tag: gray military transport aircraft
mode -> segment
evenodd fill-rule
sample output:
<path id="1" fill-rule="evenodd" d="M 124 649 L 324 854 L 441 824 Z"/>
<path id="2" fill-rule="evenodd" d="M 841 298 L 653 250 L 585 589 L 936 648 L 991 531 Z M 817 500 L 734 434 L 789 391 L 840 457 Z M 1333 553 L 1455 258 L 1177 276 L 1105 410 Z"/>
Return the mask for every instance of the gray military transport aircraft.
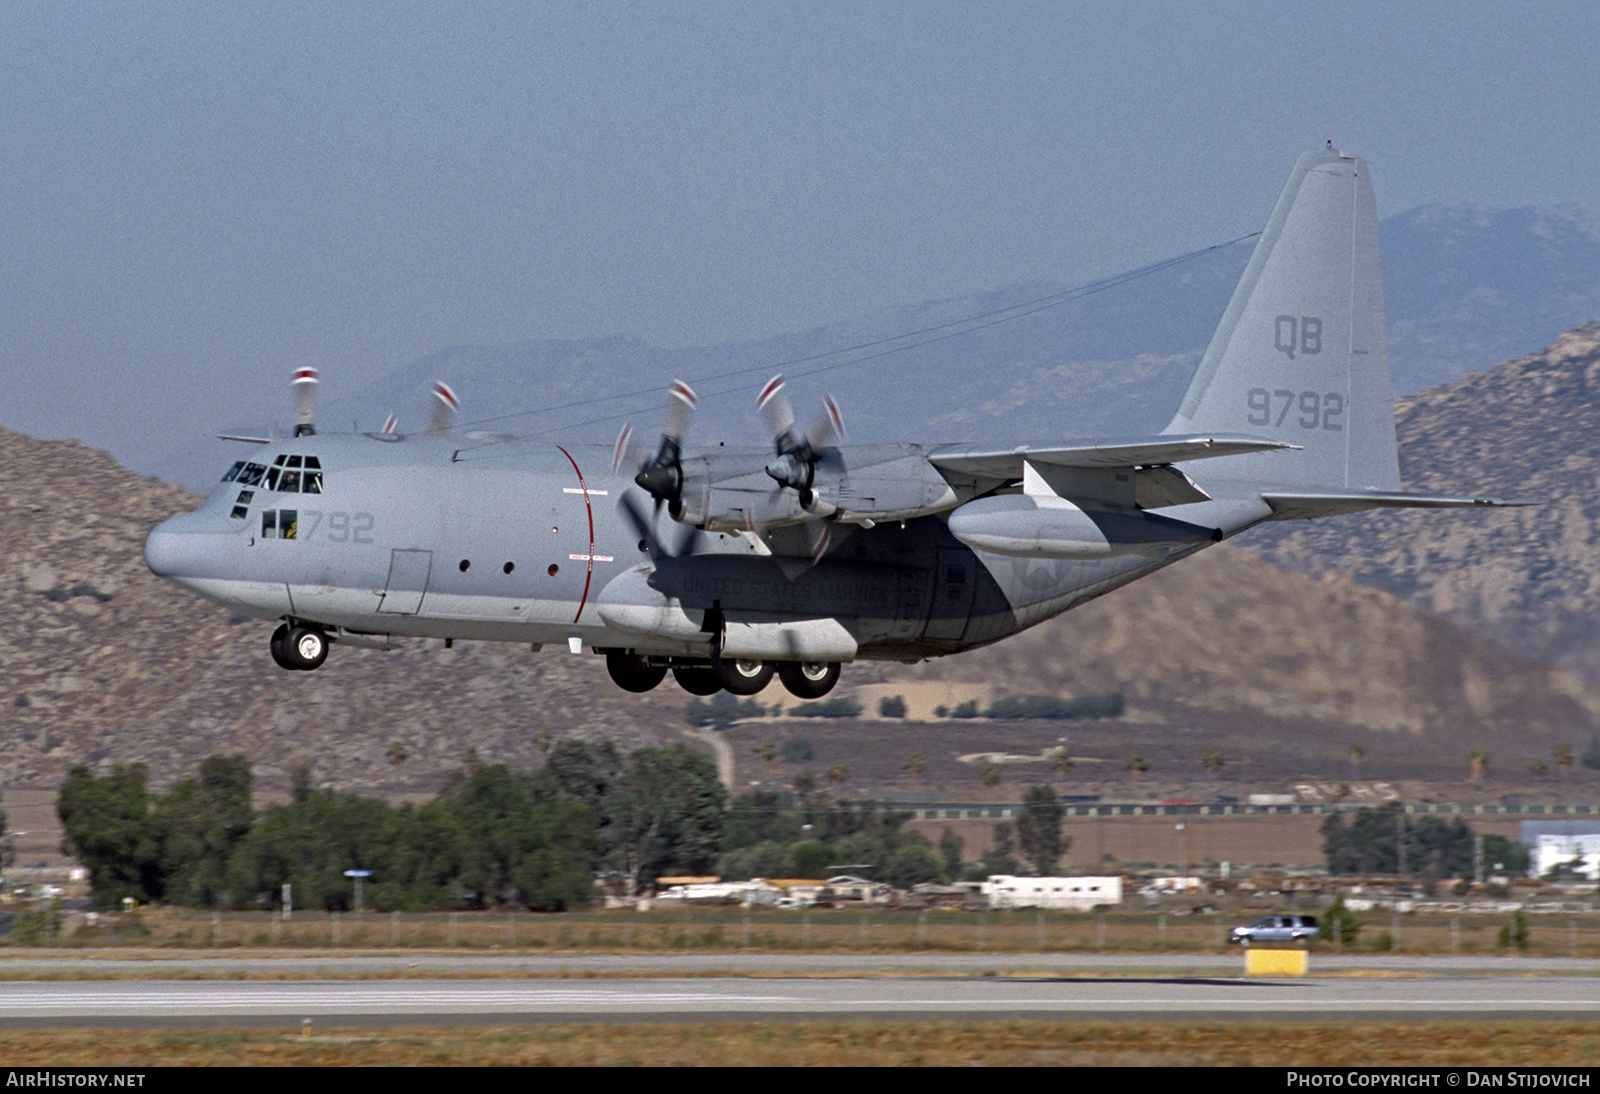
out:
<path id="1" fill-rule="evenodd" d="M 776 378 L 759 400 L 776 440 L 772 449 L 684 449 L 693 392 L 675 383 L 666 428 L 654 453 L 637 454 L 624 435 L 613 449 L 572 449 L 493 434 L 450 435 L 455 394 L 436 384 L 440 405 L 427 432 L 330 435 L 314 430 L 311 369 L 296 375 L 301 404 L 294 436 L 265 442 L 259 456 L 236 463 L 197 511 L 164 521 L 149 536 L 144 553 L 150 570 L 237 612 L 279 622 L 269 648 L 282 668 L 317 669 L 334 643 L 387 649 L 406 637 L 554 643 L 603 654 L 613 681 L 632 692 L 654 689 L 669 671 L 689 693 L 754 695 L 776 674 L 796 697 L 819 698 L 836 684 L 841 664 L 860 658 L 913 661 L 994 643 L 1264 521 L 1321 517 L 1384 507 L 1454 508 L 1511 502 L 1400 493 L 1374 200 L 1365 162 L 1330 147 L 1300 156 L 1178 411 L 1161 435 L 992 447 L 956 444 L 841 445 L 837 407 L 801 436 Z"/>

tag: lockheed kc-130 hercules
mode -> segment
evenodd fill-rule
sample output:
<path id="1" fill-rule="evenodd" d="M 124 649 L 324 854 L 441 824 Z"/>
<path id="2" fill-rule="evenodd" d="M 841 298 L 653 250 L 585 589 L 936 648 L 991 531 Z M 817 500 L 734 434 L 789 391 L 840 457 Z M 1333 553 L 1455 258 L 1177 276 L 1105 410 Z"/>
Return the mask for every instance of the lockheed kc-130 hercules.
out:
<path id="1" fill-rule="evenodd" d="M 595 450 L 449 430 L 455 395 L 440 384 L 437 419 L 425 433 L 319 434 L 312 418 L 313 371 L 296 375 L 301 404 L 295 432 L 234 465 L 197 511 L 162 522 L 147 539 L 145 557 L 152 571 L 237 612 L 278 622 L 269 649 L 283 669 L 317 669 L 334 643 L 384 648 L 415 637 L 550 643 L 603 654 L 615 683 L 637 693 L 656 687 L 669 670 L 688 692 L 755 694 L 776 674 L 794 695 L 815 699 L 831 690 L 844 663 L 860 658 L 912 661 L 955 653 L 1010 636 L 1264 521 L 1321 517 L 1383 507 L 1443 508 L 1511 504 L 1490 499 L 1400 493 L 1373 194 L 1363 160 L 1330 148 L 1300 157 L 1176 414 L 1161 435 L 993 447 L 956 444 L 842 445 L 839 411 L 832 404 L 810 432 L 798 433 L 779 379 L 760 394 L 775 441 L 770 449 L 685 448 L 693 391 L 676 383 L 661 441 L 640 454 L 626 440 Z"/>

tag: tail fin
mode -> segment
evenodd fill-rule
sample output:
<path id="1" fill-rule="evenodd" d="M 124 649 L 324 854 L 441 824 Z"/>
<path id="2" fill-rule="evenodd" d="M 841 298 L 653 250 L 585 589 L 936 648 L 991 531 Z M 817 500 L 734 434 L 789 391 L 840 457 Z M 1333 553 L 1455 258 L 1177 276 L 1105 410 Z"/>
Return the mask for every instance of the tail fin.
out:
<path id="1" fill-rule="evenodd" d="M 1242 433 L 1301 446 L 1302 451 L 1223 457 L 1207 464 L 1208 475 L 1280 486 L 1395 490 L 1399 488 L 1392 392 L 1385 346 L 1385 326 L 1375 204 L 1365 161 L 1329 148 L 1300 156 L 1167 434 Z"/>

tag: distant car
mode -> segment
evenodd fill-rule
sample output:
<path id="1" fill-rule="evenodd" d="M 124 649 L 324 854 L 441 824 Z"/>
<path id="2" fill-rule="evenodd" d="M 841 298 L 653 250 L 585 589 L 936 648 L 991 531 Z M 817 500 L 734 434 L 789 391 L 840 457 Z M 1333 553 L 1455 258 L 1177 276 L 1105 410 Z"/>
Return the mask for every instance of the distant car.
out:
<path id="1" fill-rule="evenodd" d="M 1229 936 L 1230 942 L 1248 946 L 1253 943 L 1308 943 L 1318 937 L 1319 929 L 1315 916 L 1288 915 L 1284 916 L 1264 916 L 1251 925 L 1233 928 Z"/>

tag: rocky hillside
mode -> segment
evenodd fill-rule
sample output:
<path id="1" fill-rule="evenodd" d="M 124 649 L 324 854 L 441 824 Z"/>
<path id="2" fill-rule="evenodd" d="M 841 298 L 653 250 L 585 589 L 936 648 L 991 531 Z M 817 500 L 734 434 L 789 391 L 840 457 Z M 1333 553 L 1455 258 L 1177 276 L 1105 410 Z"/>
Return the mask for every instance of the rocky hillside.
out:
<path id="1" fill-rule="evenodd" d="M 152 577 L 142 564 L 141 543 L 151 525 L 197 501 L 179 488 L 130 473 L 105 455 L 69 441 L 37 441 L 0 429 L 0 609 L 12 623 L 0 637 L 0 703 L 7 731 L 0 740 L 0 769 L 7 784 L 54 781 L 73 763 L 147 762 L 158 785 L 188 775 L 208 753 L 240 751 L 252 758 L 262 783 L 282 785 L 295 765 L 309 764 L 315 777 L 351 789 L 429 791 L 471 750 L 486 761 L 534 766 L 542 743 L 574 734 L 632 747 L 680 735 L 687 696 L 669 685 L 645 697 L 627 696 L 608 683 L 600 659 L 496 645 L 419 642 L 392 653 L 340 648 L 317 673 L 283 673 L 271 663 L 262 622 L 236 619 Z M 852 665 L 845 683 L 917 678 L 981 679 L 1016 695 L 1121 690 L 1137 704 L 1190 710 L 1240 723 L 1298 718 L 1420 736 L 1448 734 L 1492 746 L 1497 733 L 1582 741 L 1595 729 L 1600 702 L 1573 681 L 1383 595 L 1339 579 L 1287 575 L 1230 548 L 1218 548 L 997 647 L 916 667 Z M 1459 541 L 1470 563 L 1473 544 L 1487 554 L 1499 533 L 1474 525 Z"/>
<path id="2" fill-rule="evenodd" d="M 1533 507 L 1494 513 L 1383 513 L 1252 533 L 1264 556 L 1281 565 L 1313 572 L 1342 574 L 1396 594 L 1422 608 L 1478 630 L 1532 657 L 1553 661 L 1600 680 L 1600 457 L 1600 322 L 1568 332 L 1544 350 L 1399 402 L 1397 412 L 1404 486 L 1413 491 L 1483 494 L 1536 501 Z"/>
<path id="3" fill-rule="evenodd" d="M 1470 741 L 1494 740 L 1510 733 L 1541 741 L 1586 740 L 1600 710 L 1595 692 L 1577 680 L 1412 608 L 1390 595 L 1335 577 L 1316 578 L 1283 572 L 1234 548 L 1214 548 L 1036 629 L 984 650 L 911 668 L 908 675 L 1001 683 L 1014 693 L 1047 682 L 1056 694 L 1121 692 L 1137 703 L 1316 722 Z"/>
<path id="4" fill-rule="evenodd" d="M 0 770 L 8 783 L 55 780 L 72 763 L 146 762 L 159 783 L 190 774 L 199 760 L 214 752 L 245 752 L 264 782 L 282 781 L 297 764 L 343 786 L 435 786 L 469 748 L 494 761 L 536 765 L 540 731 L 612 739 L 629 748 L 657 739 L 635 706 L 623 702 L 595 658 L 531 654 L 521 647 L 417 645 L 391 653 L 341 648 L 319 672 L 290 674 L 275 668 L 265 647 L 270 628 L 258 621 L 238 619 L 150 575 L 142 561 L 143 538 L 155 523 L 198 502 L 181 488 L 134 475 L 105 455 L 70 441 L 37 441 L 0 428 L 0 610 L 11 623 L 0 635 L 0 703 L 6 731 L 0 742 Z"/>

